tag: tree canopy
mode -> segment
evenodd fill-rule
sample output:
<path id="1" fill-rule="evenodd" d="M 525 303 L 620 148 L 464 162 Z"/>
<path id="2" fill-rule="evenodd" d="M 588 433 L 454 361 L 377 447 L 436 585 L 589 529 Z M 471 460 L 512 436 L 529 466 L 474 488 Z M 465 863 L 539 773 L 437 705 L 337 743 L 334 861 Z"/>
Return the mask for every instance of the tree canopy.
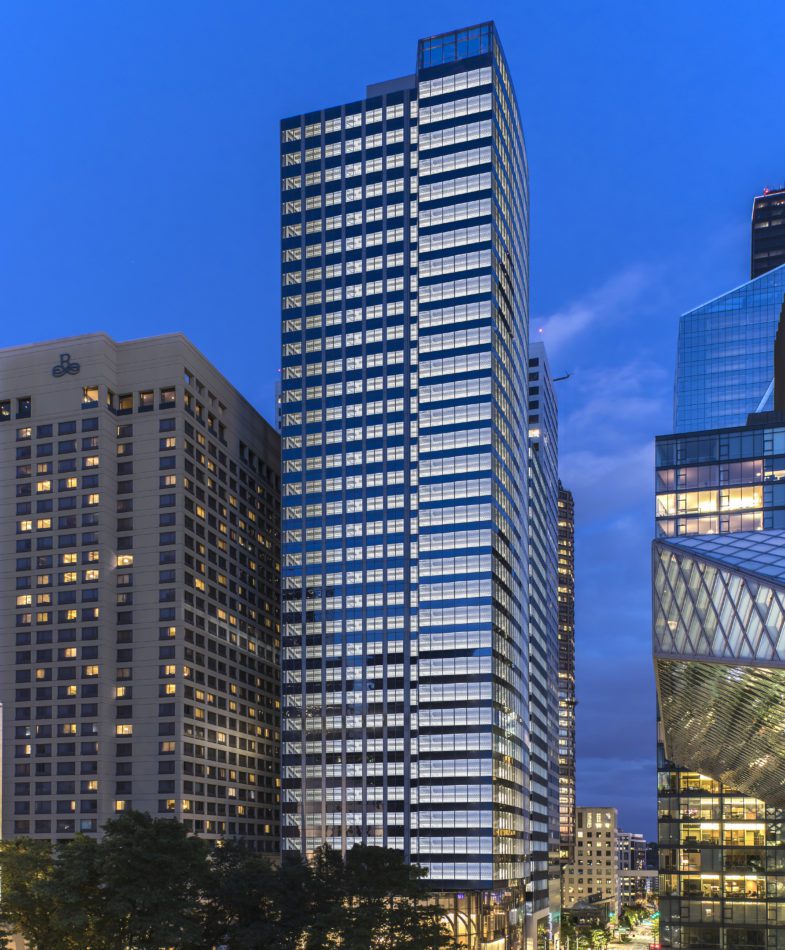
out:
<path id="1" fill-rule="evenodd" d="M 188 834 L 180 822 L 131 811 L 107 823 L 100 841 L 82 835 L 59 845 L 24 837 L 0 843 L 0 926 L 5 937 L 21 934 L 33 950 L 196 950 L 218 947 L 234 950 L 439 950 L 453 946 L 446 932 L 441 911 L 428 894 L 420 867 L 406 865 L 400 851 L 356 845 L 343 859 L 339 853 L 324 846 L 307 862 L 296 858 L 275 866 L 269 859 L 228 840 L 215 847 Z"/>

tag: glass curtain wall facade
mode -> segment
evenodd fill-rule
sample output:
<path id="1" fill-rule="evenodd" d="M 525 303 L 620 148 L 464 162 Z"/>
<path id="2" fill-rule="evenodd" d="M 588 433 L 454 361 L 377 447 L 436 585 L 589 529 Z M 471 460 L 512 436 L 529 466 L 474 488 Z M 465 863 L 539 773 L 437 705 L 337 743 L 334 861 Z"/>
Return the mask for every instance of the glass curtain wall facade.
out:
<path id="1" fill-rule="evenodd" d="M 574 546 L 574 501 L 572 493 L 559 482 L 558 491 L 558 571 L 559 721 L 558 725 L 559 773 L 560 851 L 561 861 L 571 861 L 575 842 L 576 776 L 575 751 L 576 746 L 575 685 L 575 569 Z"/>
<path id="2" fill-rule="evenodd" d="M 675 763 L 666 759 L 666 737 L 682 759 L 690 759 L 690 729 L 703 730 L 700 718 L 714 702 L 720 703 L 710 719 L 713 728 L 721 728 L 729 703 L 738 707 L 721 741 L 708 740 L 700 745 L 710 753 L 740 745 L 735 732 L 752 722 L 752 712 L 770 718 L 780 704 L 768 702 L 762 714 L 756 698 L 764 671 L 758 654 L 784 616 L 768 584 L 745 580 L 739 573 L 745 563 L 756 572 L 781 571 L 782 559 L 752 559 L 745 539 L 759 539 L 765 549 L 785 525 L 785 431 L 766 414 L 744 426 L 660 437 L 656 444 L 657 536 L 655 547 L 655 654 L 658 658 L 659 700 L 665 721 L 659 722 L 658 770 L 659 872 L 662 947 L 675 949 L 692 948 L 760 950 L 785 947 L 785 810 L 721 782 L 728 764 L 706 760 Z M 709 559 L 694 556 L 704 548 L 714 550 Z M 687 546 L 681 555 L 675 544 L 682 535 Z M 755 734 L 761 736 L 760 719 L 756 719 Z M 754 772 L 748 765 L 738 775 Z"/>
<path id="3" fill-rule="evenodd" d="M 748 414 L 772 409 L 774 341 L 785 294 L 785 266 L 781 266 L 683 315 L 680 319 L 674 395 L 674 428 L 676 432 L 698 431 L 745 424 Z"/>
<path id="4" fill-rule="evenodd" d="M 342 850 L 360 842 L 397 848 L 426 868 L 435 889 L 452 891 L 455 927 L 464 946 L 522 937 L 529 832 L 528 519 L 526 382 L 528 353 L 527 167 L 519 114 L 505 59 L 492 23 L 420 41 L 415 76 L 369 87 L 367 99 L 282 121 L 283 366 L 281 399 L 284 525 L 283 738 L 283 849 L 309 853 L 324 842 Z"/>
<path id="5" fill-rule="evenodd" d="M 556 396 L 544 345 L 536 341 L 531 345 L 529 363 L 529 499 L 530 540 L 529 577 L 530 629 L 529 636 L 531 748 L 530 786 L 531 840 L 531 875 L 532 933 L 551 936 L 553 923 L 558 922 L 560 898 L 559 836 L 560 832 L 558 730 L 559 711 L 558 678 L 559 674 L 558 577 L 558 422 Z"/>
<path id="6" fill-rule="evenodd" d="M 690 534 L 710 534 L 785 528 L 785 426 L 771 424 L 764 415 L 760 421 L 752 420 L 752 425 L 732 427 L 708 432 L 657 437 L 655 453 L 656 531 L 657 537 L 669 537 Z"/>

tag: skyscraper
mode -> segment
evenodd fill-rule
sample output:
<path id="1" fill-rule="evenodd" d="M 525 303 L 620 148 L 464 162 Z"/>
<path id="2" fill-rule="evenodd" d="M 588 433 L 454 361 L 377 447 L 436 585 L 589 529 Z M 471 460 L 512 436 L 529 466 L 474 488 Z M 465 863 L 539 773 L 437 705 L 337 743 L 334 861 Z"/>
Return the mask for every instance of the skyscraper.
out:
<path id="1" fill-rule="evenodd" d="M 521 940 L 529 864 L 529 696 L 527 410 L 528 311 L 528 192 L 526 157 L 517 103 L 497 31 L 488 23 L 419 41 L 415 75 L 370 86 L 365 99 L 282 121 L 283 372 L 281 400 L 284 499 L 283 850 L 309 853 L 324 842 L 344 850 L 359 842 L 398 848 L 427 869 L 433 888 L 446 892 L 456 928 L 467 946 Z"/>
<path id="2" fill-rule="evenodd" d="M 575 652 L 575 570 L 574 547 L 574 502 L 572 493 L 560 483 L 558 489 L 558 592 L 559 700 L 559 783 L 560 847 L 562 860 L 571 860 L 575 841 L 576 779 Z"/>
<path id="3" fill-rule="evenodd" d="M 766 188 L 762 194 L 754 198 L 752 214 L 751 270 L 751 277 L 755 278 L 773 269 L 785 264 L 785 187 L 771 189 Z"/>
<path id="4" fill-rule="evenodd" d="M 782 361 L 773 359 L 776 325 L 765 330 L 753 308 L 747 336 L 742 331 L 756 286 L 766 288 L 766 307 L 782 309 L 780 268 L 754 280 L 735 301 L 738 313 L 728 307 L 708 342 L 722 357 L 713 368 L 697 359 L 683 364 L 686 386 L 699 394 L 705 408 L 712 392 L 735 411 L 705 412 L 709 418 L 736 420 L 735 424 L 659 437 L 656 447 L 657 536 L 653 546 L 653 652 L 658 701 L 658 787 L 661 943 L 672 950 L 694 947 L 773 947 L 785 943 L 785 898 L 781 882 L 785 816 L 782 766 L 782 644 L 785 640 L 785 587 L 783 583 L 785 430 L 780 412 L 755 412 L 757 392 L 766 376 L 775 376 L 776 404 L 781 405 Z M 756 384 L 746 386 L 745 366 Z M 767 369 L 760 354 L 770 350 Z"/>
<path id="5" fill-rule="evenodd" d="M 531 724 L 530 808 L 531 818 L 531 864 L 530 887 L 532 910 L 532 930 L 549 933 L 560 913 L 560 877 L 559 748 L 555 740 L 559 733 L 559 641 L 558 552 L 559 538 L 558 421 L 556 397 L 545 348 L 541 342 L 533 342 L 530 349 L 529 368 L 529 535 L 530 539 L 529 578 L 529 708 Z"/>
<path id="6" fill-rule="evenodd" d="M 0 701 L 3 707 L 2 836 L 28 835 L 58 840 L 98 832 L 105 821 L 130 808 L 182 819 L 190 830 L 208 838 L 237 837 L 259 850 L 275 854 L 279 839 L 279 436 L 181 334 L 117 343 L 102 333 L 0 351 L 0 584 L 7 611 L 2 636 L 4 662 L 0 666 Z"/>
<path id="7" fill-rule="evenodd" d="M 674 394 L 674 430 L 680 433 L 745 424 L 748 414 L 772 409 L 774 340 L 785 295 L 785 266 L 780 266 L 682 315 L 679 326 Z"/>
<path id="8" fill-rule="evenodd" d="M 781 644 L 785 641 L 784 531 L 775 529 L 662 537 L 655 542 L 653 553 L 654 622 L 653 647 L 660 719 L 658 757 L 659 875 L 662 946 L 674 950 L 696 947 L 772 947 L 785 941 L 785 898 L 780 857 L 785 839 L 785 809 L 782 735 L 785 718 L 782 711 L 783 663 Z M 740 432 L 738 436 L 772 437 L 785 446 L 785 428 Z M 748 480 L 763 481 L 767 467 L 756 459 L 746 469 Z M 698 467 L 710 477 L 721 468 L 701 458 Z M 715 441 L 720 451 L 731 434 L 719 433 Z M 723 490 L 716 481 L 711 491 L 721 495 Z"/>

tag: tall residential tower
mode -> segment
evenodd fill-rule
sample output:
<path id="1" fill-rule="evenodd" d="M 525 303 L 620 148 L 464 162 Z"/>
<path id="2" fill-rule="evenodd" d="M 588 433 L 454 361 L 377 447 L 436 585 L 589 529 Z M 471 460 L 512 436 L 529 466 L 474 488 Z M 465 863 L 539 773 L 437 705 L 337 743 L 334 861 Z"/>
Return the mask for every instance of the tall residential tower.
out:
<path id="1" fill-rule="evenodd" d="M 397 848 L 427 869 L 433 888 L 446 893 L 456 930 L 468 947 L 506 938 L 518 947 L 526 914 L 525 889 L 530 873 L 529 587 L 527 382 L 528 340 L 528 191 L 525 149 L 516 98 L 497 31 L 488 23 L 419 41 L 415 74 L 368 87 L 366 98 L 282 121 L 283 377 L 281 399 L 284 524 L 283 735 L 283 849 L 309 853 L 324 842 L 344 850 L 359 842 Z"/>

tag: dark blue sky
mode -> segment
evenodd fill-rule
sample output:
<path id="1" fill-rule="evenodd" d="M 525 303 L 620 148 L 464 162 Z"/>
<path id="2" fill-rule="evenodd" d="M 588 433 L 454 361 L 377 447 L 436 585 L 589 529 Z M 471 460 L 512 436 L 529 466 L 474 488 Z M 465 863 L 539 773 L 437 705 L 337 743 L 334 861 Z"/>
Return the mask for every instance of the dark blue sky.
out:
<path id="1" fill-rule="evenodd" d="M 278 118 L 363 97 L 365 83 L 413 72 L 417 37 L 492 18 L 498 22 L 522 107 L 530 162 L 532 321 L 550 348 L 554 371 L 575 373 L 560 389 L 562 478 L 575 492 L 577 505 L 579 802 L 619 805 L 624 828 L 654 835 L 654 700 L 649 651 L 648 543 L 651 535 L 652 435 L 668 429 L 677 315 L 747 278 L 750 201 L 765 185 L 785 181 L 785 72 L 782 55 L 785 5 L 764 0 L 748 4 L 705 2 L 443 2 L 351 3 L 140 0 L 128 3 L 3 0 L 0 9 L 0 346 L 104 329 L 121 339 L 182 329 L 263 412 L 271 415 L 278 360 Z"/>

